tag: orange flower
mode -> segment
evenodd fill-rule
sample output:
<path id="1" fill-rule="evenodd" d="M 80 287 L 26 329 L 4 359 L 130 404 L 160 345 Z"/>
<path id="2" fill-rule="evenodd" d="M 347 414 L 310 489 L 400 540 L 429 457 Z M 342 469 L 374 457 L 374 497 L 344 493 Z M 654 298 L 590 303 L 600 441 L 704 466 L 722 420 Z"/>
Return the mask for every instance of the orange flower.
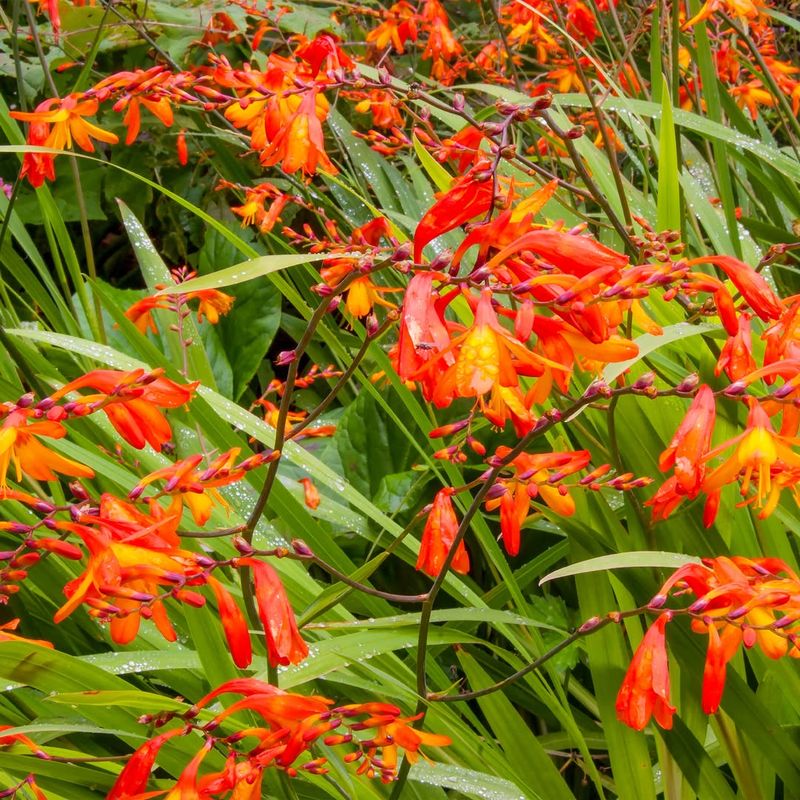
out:
<path id="1" fill-rule="evenodd" d="M 743 378 L 755 370 L 757 366 L 752 354 L 751 329 L 751 315 L 742 312 L 738 320 L 738 331 L 736 335 L 728 338 L 721 352 L 715 368 L 715 375 L 719 375 L 724 370 L 731 382 Z"/>
<path id="2" fill-rule="evenodd" d="M 155 471 L 142 478 L 129 495 L 133 500 L 140 497 L 146 487 L 156 481 L 165 479 L 166 483 L 160 494 L 171 494 L 173 498 L 168 513 L 181 517 L 184 502 L 189 508 L 197 525 L 202 526 L 209 520 L 214 505 L 216 504 L 227 510 L 229 506 L 216 488 L 235 482 L 244 476 L 246 470 L 242 467 L 234 468 L 234 463 L 240 448 L 233 448 L 214 459 L 204 471 L 197 470 L 204 456 L 196 454 L 167 467 Z"/>
<path id="3" fill-rule="evenodd" d="M 304 497 L 305 505 L 312 510 L 317 508 L 320 505 L 321 499 L 318 491 L 311 478 L 303 478 L 298 481 L 302 484 L 304 491 Z"/>
<path id="4" fill-rule="evenodd" d="M 484 289 L 476 307 L 473 325 L 463 333 L 453 339 L 445 350 L 433 356 L 420 370 L 420 375 L 434 368 L 438 362 L 454 351 L 455 361 L 442 375 L 434 389 L 432 399 L 440 408 L 456 397 L 481 397 L 496 387 L 516 387 L 519 383 L 519 374 L 537 376 L 543 374 L 545 366 L 558 370 L 563 369 L 560 365 L 531 352 L 500 324 L 492 304 L 492 292 Z"/>
<path id="5" fill-rule="evenodd" d="M 401 0 L 382 12 L 385 20 L 376 28 L 367 33 L 366 41 L 374 46 L 379 50 L 384 50 L 390 45 L 401 55 L 404 51 L 405 42 L 409 40 L 416 41 L 417 37 L 417 15 L 412 5 L 405 0 Z"/>
<path id="6" fill-rule="evenodd" d="M 197 319 L 199 323 L 204 317 L 210 324 L 214 325 L 218 323 L 220 316 L 226 315 L 230 310 L 234 302 L 235 298 L 216 289 L 193 290 L 186 294 L 187 301 L 194 299 L 199 299 L 199 304 L 197 314 Z"/>
<path id="7" fill-rule="evenodd" d="M 320 118 L 320 108 L 322 112 L 322 120 L 328 115 L 328 103 L 322 95 L 313 90 L 305 93 L 296 110 L 261 153 L 260 160 L 263 166 L 271 166 L 281 162 L 282 169 L 290 174 L 302 169 L 304 173 L 310 175 L 316 172 L 318 166 L 330 174 L 339 172 L 330 160 L 325 150 L 324 139 Z"/>
<path id="8" fill-rule="evenodd" d="M 265 631 L 268 657 L 271 666 L 298 664 L 308 656 L 308 647 L 300 635 L 292 608 L 285 590 L 278 574 L 271 566 L 255 559 L 248 558 L 239 560 L 239 564 L 245 564 L 252 567 L 258 613 Z"/>
<path id="9" fill-rule="evenodd" d="M 579 451 L 556 453 L 519 454 L 509 465 L 515 472 L 514 477 L 497 481 L 502 491 L 486 501 L 486 511 L 493 511 L 500 507 L 501 529 L 504 546 L 510 556 L 519 554 L 521 525 L 527 517 L 532 500 L 539 497 L 554 511 L 563 516 L 571 516 L 575 511 L 575 504 L 568 492 L 557 485 L 565 477 L 585 468 L 590 460 L 590 452 Z M 510 448 L 502 446 L 496 449 L 496 458 L 502 460 L 510 453 Z"/>
<path id="10" fill-rule="evenodd" d="M 99 390 L 102 394 L 81 396 L 73 413 L 90 413 L 97 408 L 101 408 L 118 433 L 133 447 L 142 450 L 147 442 L 158 452 L 173 437 L 169 423 L 159 408 L 177 408 L 190 401 L 198 383 L 181 385 L 163 377 L 163 370 L 159 369 L 148 372 L 140 368 L 129 372 L 102 369 L 94 370 L 68 383 L 52 395 L 52 399 L 59 399 L 73 391 L 87 387 Z"/>
<path id="11" fill-rule="evenodd" d="M 616 706 L 617 717 L 622 722 L 637 730 L 642 730 L 654 715 L 661 728 L 670 729 L 675 708 L 670 704 L 670 684 L 665 637 L 665 627 L 672 615 L 668 612 L 663 614 L 650 626 L 635 653 L 617 697 Z"/>
<path id="12" fill-rule="evenodd" d="M 659 467 L 663 472 L 674 467 L 676 488 L 690 498 L 697 497 L 706 471 L 705 457 L 710 447 L 716 416 L 716 406 L 713 391 L 706 385 L 701 385 L 684 418 L 666 449 L 662 453 L 659 459 Z"/>
<path id="13" fill-rule="evenodd" d="M 94 478 L 94 470 L 48 449 L 36 438 L 40 436 L 57 439 L 63 438 L 66 434 L 66 429 L 58 422 L 46 420 L 29 421 L 30 411 L 17 408 L 9 413 L 5 418 L 0 429 L 0 489 L 6 489 L 6 478 L 9 467 L 12 462 L 16 471 L 16 480 L 21 481 L 23 473 L 36 480 L 48 481 L 57 480 L 57 472 L 75 477 Z"/>
<path id="14" fill-rule="evenodd" d="M 29 144 L 60 150 L 71 149 L 73 141 L 86 152 L 94 152 L 92 138 L 111 144 L 118 143 L 118 137 L 102 129 L 84 118 L 96 114 L 99 104 L 97 99 L 74 93 L 63 99 L 51 98 L 39 104 L 34 112 L 11 112 L 11 116 L 18 120 L 31 123 L 28 139 Z M 48 154 L 26 154 L 26 160 L 23 166 L 23 174 L 27 175 L 34 186 L 40 186 L 46 177 L 53 178 L 53 156 Z"/>
<path id="15" fill-rule="evenodd" d="M 440 573 L 458 531 L 459 523 L 452 504 L 452 488 L 447 487 L 437 492 L 425 525 L 415 568 L 423 571 L 433 579 Z M 451 565 L 453 570 L 465 575 L 470 569 L 469 557 L 462 540 L 459 544 Z"/>
<path id="16" fill-rule="evenodd" d="M 773 291 L 764 277 L 747 264 L 729 256 L 704 256 L 686 262 L 691 266 L 701 263 L 710 263 L 722 269 L 741 294 L 748 306 L 764 321 L 777 320 L 784 310 L 782 302 Z M 729 331 L 734 336 L 736 331 Z"/>
<path id="17" fill-rule="evenodd" d="M 107 800 L 127 800 L 132 797 L 141 795 L 145 789 L 159 751 L 168 740 L 184 733 L 180 727 L 154 737 L 138 748 L 127 762 L 117 778 L 107 797 Z"/>
<path id="18" fill-rule="evenodd" d="M 709 473 L 702 484 L 703 491 L 713 497 L 725 485 L 737 480 L 741 480 L 741 493 L 744 498 L 750 492 L 752 478 L 756 476 L 755 494 L 746 502 L 754 502 L 756 507 L 762 509 L 758 518 L 768 517 L 777 505 L 781 490 L 788 484 L 775 478 L 790 476 L 792 485 L 800 479 L 800 456 L 796 449 L 800 444 L 800 440 L 775 433 L 765 409 L 752 398 L 745 431 L 739 435 L 723 443 L 708 453 L 704 459 L 710 460 L 733 446 L 734 451 L 718 466 Z"/>
<path id="19" fill-rule="evenodd" d="M 398 375 L 405 380 L 421 378 L 424 399 L 431 400 L 439 380 L 449 366 L 455 364 L 455 356 L 448 349 L 450 338 L 444 319 L 444 308 L 454 294 L 438 299 L 433 289 L 434 273 L 422 272 L 414 275 L 407 286 L 401 312 L 397 346 L 394 356 Z M 449 400 L 439 402 L 440 407 L 447 404 Z M 431 368 L 421 369 L 430 362 Z"/>
<path id="20" fill-rule="evenodd" d="M 488 211 L 492 204 L 494 197 L 492 181 L 482 176 L 478 179 L 475 168 L 464 176 L 456 180 L 448 191 L 437 193 L 434 205 L 427 211 L 418 224 L 414 234 L 414 261 L 421 263 L 423 249 L 431 241 L 437 237 Z"/>
<path id="21" fill-rule="evenodd" d="M 127 644 L 137 636 L 142 615 L 151 618 L 166 640 L 175 641 L 177 637 L 168 617 L 160 595 L 162 586 L 175 588 L 189 578 L 202 573 L 202 569 L 196 565 L 196 554 L 176 548 L 163 539 L 157 546 L 153 540 L 157 536 L 154 531 L 149 534 L 149 541 L 136 541 L 135 536 L 128 541 L 118 539 L 107 526 L 103 526 L 98 530 L 81 523 L 59 523 L 60 528 L 71 531 L 81 537 L 89 550 L 90 558 L 85 573 L 63 587 L 68 599 L 56 613 L 53 619 L 59 624 L 85 602 L 95 616 L 110 620 L 111 637 L 117 644 Z M 93 519 L 87 515 L 86 523 L 93 523 Z"/>
<path id="22" fill-rule="evenodd" d="M 126 310 L 125 315 L 137 328 L 143 335 L 149 330 L 155 334 L 158 332 L 154 321 L 152 317 L 152 312 L 157 309 L 165 310 L 170 308 L 167 296 L 154 295 L 145 297 L 137 301 Z"/>

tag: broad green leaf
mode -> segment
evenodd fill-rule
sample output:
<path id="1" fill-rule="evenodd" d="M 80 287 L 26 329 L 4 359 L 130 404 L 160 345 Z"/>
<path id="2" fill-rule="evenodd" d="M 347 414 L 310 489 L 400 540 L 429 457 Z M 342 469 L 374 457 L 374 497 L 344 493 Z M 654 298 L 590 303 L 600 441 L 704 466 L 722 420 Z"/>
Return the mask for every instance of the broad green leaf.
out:
<path id="1" fill-rule="evenodd" d="M 86 706 L 120 706 L 131 709 L 153 711 L 186 711 L 186 704 L 165 696 L 136 690 L 120 690 L 116 691 L 90 690 L 91 691 L 55 694 L 48 697 L 49 702 L 77 707 Z"/>

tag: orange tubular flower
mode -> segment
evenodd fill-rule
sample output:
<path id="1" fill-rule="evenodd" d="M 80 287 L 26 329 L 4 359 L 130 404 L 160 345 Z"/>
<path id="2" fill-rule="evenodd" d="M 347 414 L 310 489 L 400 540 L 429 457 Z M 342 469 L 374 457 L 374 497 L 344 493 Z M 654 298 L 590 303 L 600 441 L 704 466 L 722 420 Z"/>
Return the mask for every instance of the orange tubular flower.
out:
<path id="1" fill-rule="evenodd" d="M 125 766 L 118 776 L 106 800 L 122 800 L 141 795 L 144 791 L 159 751 L 168 740 L 184 732 L 179 728 L 172 730 L 154 737 L 138 748 L 127 762 Z"/>
<path id="2" fill-rule="evenodd" d="M 703 482 L 702 490 L 712 497 L 725 485 L 737 480 L 741 480 L 741 493 L 744 498 L 748 495 L 754 473 L 756 477 L 755 494 L 745 502 L 754 502 L 756 508 L 762 509 L 758 518 L 764 518 L 770 515 L 778 503 L 781 489 L 800 480 L 800 456 L 796 449 L 800 444 L 800 440 L 775 433 L 765 410 L 755 399 L 751 399 L 746 429 L 743 433 L 721 444 L 706 455 L 705 459 L 710 460 L 731 447 L 736 449 L 725 461 L 710 472 Z"/>
<path id="3" fill-rule="evenodd" d="M 83 396 L 78 400 L 74 413 L 80 413 L 83 408 L 88 414 L 96 407 L 102 408 L 111 423 L 120 435 L 133 447 L 141 450 L 148 443 L 158 452 L 173 437 L 169 423 L 159 408 L 176 408 L 190 402 L 198 383 L 181 385 L 163 377 L 163 370 L 158 369 L 148 373 L 142 368 L 128 372 L 100 369 L 94 370 L 68 383 L 50 397 L 58 400 L 73 391 L 87 387 L 99 390 L 103 394 Z"/>
<path id="4" fill-rule="evenodd" d="M 266 634 L 267 652 L 270 666 L 298 664 L 308 656 L 308 647 L 300 635 L 292 608 L 285 590 L 278 574 L 272 567 L 258 560 L 247 558 L 238 562 L 252 567 L 255 587 L 255 595 L 259 615 Z"/>
<path id="5" fill-rule="evenodd" d="M 409 40 L 417 41 L 417 15 L 412 5 L 405 0 L 401 0 L 382 12 L 385 19 L 378 27 L 368 32 L 366 39 L 368 43 L 372 44 L 379 50 L 384 50 L 391 45 L 399 55 L 403 53 L 405 42 Z"/>
<path id="6" fill-rule="evenodd" d="M 94 471 L 80 463 L 49 450 L 36 438 L 42 436 L 56 439 L 63 438 L 66 434 L 66 429 L 58 422 L 46 420 L 28 421 L 29 413 L 22 409 L 15 409 L 6 416 L 0 429 L 0 489 L 7 489 L 6 479 L 9 466 L 13 462 L 16 472 L 16 480 L 21 481 L 23 473 L 36 480 L 47 481 L 57 480 L 56 472 L 75 477 L 90 478 L 94 477 Z"/>
<path id="7" fill-rule="evenodd" d="M 531 454 L 521 453 L 508 465 L 516 471 L 514 477 L 497 481 L 504 490 L 499 496 L 491 497 L 486 503 L 487 512 L 500 509 L 502 539 L 508 555 L 515 556 L 519 554 L 521 525 L 528 516 L 531 502 L 539 497 L 555 512 L 563 516 L 571 516 L 575 511 L 575 503 L 564 487 L 556 485 L 564 478 L 585 468 L 590 460 L 590 453 L 585 450 L 572 452 Z M 510 448 L 502 446 L 496 449 L 496 458 L 502 460 L 509 454 Z"/>
<path id="8" fill-rule="evenodd" d="M 302 169 L 305 174 L 310 175 L 315 173 L 318 167 L 331 174 L 336 174 L 338 170 L 330 160 L 325 150 L 324 139 L 321 123 L 328 115 L 328 104 L 323 95 L 315 91 L 307 91 L 296 110 L 262 152 L 260 158 L 262 165 L 271 166 L 281 162 L 282 169 L 290 174 Z"/>
<path id="9" fill-rule="evenodd" d="M 415 569 L 421 570 L 434 579 L 439 574 L 455 539 L 459 527 L 459 523 L 451 499 L 453 492 L 452 488 L 445 488 L 437 492 L 425 525 Z M 462 540 L 459 544 L 451 565 L 453 570 L 462 574 L 468 573 L 470 567 L 469 558 Z"/>
<path id="10" fill-rule="evenodd" d="M 242 612 L 229 592 L 213 577 L 209 576 L 207 580 L 213 591 L 216 599 L 223 628 L 234 663 L 241 669 L 248 667 L 252 660 L 252 649 L 248 625 Z"/>
<path id="11" fill-rule="evenodd" d="M 234 468 L 234 463 L 240 448 L 233 448 L 214 459 L 204 471 L 197 470 L 204 457 L 198 453 L 172 465 L 153 472 L 143 478 L 130 494 L 131 499 L 139 498 L 147 486 L 158 480 L 165 480 L 166 483 L 161 493 L 173 495 L 173 499 L 168 513 L 180 518 L 184 502 L 189 508 L 197 525 L 202 526 L 209 520 L 214 505 L 216 504 L 227 510 L 228 504 L 217 490 L 221 486 L 227 485 L 241 479 L 246 472 L 242 467 Z"/>
<path id="12" fill-rule="evenodd" d="M 189 291 L 186 295 L 187 302 L 193 299 L 199 299 L 199 304 L 197 314 L 197 319 L 199 323 L 205 318 L 209 324 L 215 325 L 219 322 L 220 316 L 224 316 L 230 311 L 235 299 L 235 298 L 216 289 L 207 289 L 203 290 Z"/>
<path id="13" fill-rule="evenodd" d="M 662 607 L 673 593 L 674 598 L 691 594 L 697 598 L 685 610 L 692 618 L 692 631 L 709 636 L 703 681 L 702 706 L 706 714 L 716 713 L 720 705 L 726 676 L 726 666 L 742 643 L 748 648 L 758 645 L 769 658 L 777 659 L 787 654 L 800 659 L 797 637 L 800 623 L 800 579 L 781 559 L 771 558 L 756 559 L 719 557 L 686 564 L 674 572 L 651 601 L 651 607 Z M 646 724 L 652 712 L 662 727 L 669 728 L 673 710 L 669 705 L 669 683 L 664 645 L 664 625 L 675 613 L 667 610 L 651 627 L 635 656 L 616 701 L 619 719 L 640 731 Z"/>
<path id="14" fill-rule="evenodd" d="M 89 122 L 84 117 L 96 115 L 99 104 L 96 98 L 87 99 L 81 94 L 72 94 L 63 99 L 51 98 L 38 105 L 34 112 L 11 112 L 12 118 L 32 124 L 28 139 L 29 144 L 60 150 L 71 149 L 73 141 L 86 152 L 94 152 L 92 138 L 111 144 L 118 143 L 118 137 Z M 26 160 L 23 167 L 23 174 L 27 175 L 34 186 L 40 186 L 46 178 L 53 178 L 53 162 L 54 156 L 46 154 L 26 154 Z"/>
<path id="15" fill-rule="evenodd" d="M 756 363 L 752 355 L 751 328 L 751 315 L 742 312 L 738 321 L 738 331 L 736 335 L 728 338 L 720 354 L 715 370 L 717 377 L 723 370 L 730 380 L 735 381 L 745 377 L 756 369 Z"/>
<path id="16" fill-rule="evenodd" d="M 767 321 L 779 319 L 784 310 L 783 304 L 771 288 L 764 277 L 747 264 L 729 256 L 705 256 L 686 262 L 691 266 L 701 263 L 710 263 L 722 269 L 740 293 L 749 307 L 753 310 L 760 319 Z"/>
<path id="17" fill-rule="evenodd" d="M 302 484 L 304 492 L 304 501 L 306 506 L 311 509 L 315 509 L 320 505 L 321 499 L 318 491 L 311 478 L 303 478 L 298 481 Z"/>
<path id="18" fill-rule="evenodd" d="M 683 494 L 691 498 L 697 497 L 706 471 L 705 457 L 709 450 L 716 416 L 716 405 L 713 391 L 706 385 L 702 385 L 699 389 L 678 429 L 667 447 L 662 453 L 659 459 L 659 467 L 663 472 L 674 467 L 676 487 Z"/>
<path id="19" fill-rule="evenodd" d="M 126 318 L 130 320 L 143 335 L 149 330 L 156 335 L 158 331 L 152 316 L 152 312 L 157 309 L 164 310 L 169 309 L 168 299 L 166 296 L 155 295 L 145 297 L 136 302 L 127 309 L 125 313 Z"/>
<path id="20" fill-rule="evenodd" d="M 437 237 L 488 211 L 492 204 L 494 197 L 492 181 L 484 179 L 477 180 L 474 169 L 456 181 L 448 191 L 435 194 L 437 201 L 423 216 L 414 233 L 414 261 L 421 263 L 423 249 L 431 241 Z"/>
<path id="21" fill-rule="evenodd" d="M 672 616 L 669 611 L 660 616 L 650 627 L 638 647 L 627 672 L 616 701 L 616 709 L 618 720 L 637 730 L 643 730 L 653 715 L 662 728 L 668 729 L 672 728 L 672 717 L 676 709 L 670 703 L 670 684 L 665 636 L 665 626 Z"/>
<path id="22" fill-rule="evenodd" d="M 519 375 L 542 376 L 545 367 L 561 371 L 562 366 L 530 351 L 506 329 L 500 323 L 493 307 L 491 290 L 484 290 L 475 310 L 475 317 L 472 327 L 452 340 L 447 349 L 435 355 L 420 370 L 421 375 L 430 370 L 451 351 L 455 351 L 455 363 L 445 371 L 433 392 L 433 400 L 440 408 L 456 397 L 479 397 L 479 404 L 484 407 L 483 396 L 498 387 L 516 387 L 519 383 Z"/>

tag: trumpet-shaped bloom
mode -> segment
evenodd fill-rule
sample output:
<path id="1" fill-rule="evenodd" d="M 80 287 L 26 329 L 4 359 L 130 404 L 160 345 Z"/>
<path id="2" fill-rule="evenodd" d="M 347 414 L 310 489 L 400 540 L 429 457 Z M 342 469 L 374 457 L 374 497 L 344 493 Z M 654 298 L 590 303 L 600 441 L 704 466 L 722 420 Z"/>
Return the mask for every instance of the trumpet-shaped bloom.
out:
<path id="1" fill-rule="evenodd" d="M 203 527 L 210 517 L 215 504 L 227 510 L 228 504 L 219 492 L 217 488 L 240 480 L 244 475 L 246 470 L 242 467 L 235 468 L 234 464 L 240 448 L 233 448 L 214 459 L 205 470 L 200 471 L 199 466 L 204 458 L 200 453 L 181 460 L 170 466 L 155 471 L 142 478 L 137 486 L 130 493 L 131 498 L 137 499 L 148 485 L 161 480 L 166 482 L 160 493 L 172 495 L 173 499 L 168 512 L 180 518 L 184 503 L 188 506 L 196 523 Z"/>
<path id="2" fill-rule="evenodd" d="M 266 636 L 267 651 L 269 662 L 272 666 L 295 664 L 302 662 L 308 656 L 308 647 L 300 635 L 289 599 L 278 574 L 270 565 L 256 559 L 244 558 L 237 563 L 252 567 L 257 608 Z"/>
<path id="3" fill-rule="evenodd" d="M 415 569 L 421 570 L 431 577 L 435 577 L 439 574 L 452 547 L 459 528 L 459 524 L 451 499 L 453 491 L 449 488 L 444 488 L 437 493 L 425 525 Z M 462 541 L 458 546 L 454 557 L 451 563 L 452 569 L 465 575 L 470 569 L 469 557 Z"/>
<path id="4" fill-rule="evenodd" d="M 670 684 L 665 635 L 665 626 L 672 616 L 667 612 L 658 617 L 648 630 L 641 642 L 634 655 L 618 695 L 616 703 L 616 710 L 618 719 L 636 730 L 642 730 L 654 715 L 661 728 L 670 729 L 675 708 L 670 703 Z"/>
<path id="5" fill-rule="evenodd" d="M 486 501 L 486 511 L 500 510 L 501 531 L 504 545 L 508 554 L 514 556 L 519 553 L 521 528 L 530 511 L 530 506 L 534 499 L 541 498 L 550 509 L 563 516 L 569 516 L 575 513 L 575 504 L 565 487 L 559 487 L 558 483 L 566 477 L 585 468 L 592 457 L 587 450 L 570 452 L 529 454 L 523 453 L 517 455 L 509 465 L 514 471 L 514 477 L 499 480 L 498 484 L 505 490 L 498 496 Z M 509 454 L 510 448 L 502 446 L 496 449 L 496 458 L 502 460 Z"/>
<path id="6" fill-rule="evenodd" d="M 659 467 L 663 472 L 673 467 L 676 480 L 676 487 L 684 494 L 691 498 L 698 495 L 706 470 L 705 455 L 709 452 L 716 416 L 716 404 L 713 392 L 707 385 L 701 385 L 684 418 L 666 449 L 662 453 L 659 459 Z"/>
<path id="7" fill-rule="evenodd" d="M 99 390 L 102 394 L 83 396 L 77 401 L 78 406 L 73 413 L 90 412 L 96 408 L 101 408 L 119 434 L 133 447 L 141 450 L 148 443 L 158 452 L 172 437 L 171 427 L 159 408 L 177 408 L 189 402 L 198 383 L 182 385 L 163 377 L 163 369 L 147 373 L 142 368 L 128 372 L 100 369 L 94 370 L 66 384 L 50 397 L 56 400 L 78 389 L 89 388 Z"/>

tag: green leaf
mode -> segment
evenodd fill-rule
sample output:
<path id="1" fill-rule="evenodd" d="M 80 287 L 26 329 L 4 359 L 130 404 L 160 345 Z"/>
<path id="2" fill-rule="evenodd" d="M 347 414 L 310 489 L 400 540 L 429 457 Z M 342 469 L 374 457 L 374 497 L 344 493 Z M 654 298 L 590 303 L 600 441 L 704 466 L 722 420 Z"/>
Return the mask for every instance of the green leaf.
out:
<path id="1" fill-rule="evenodd" d="M 661 118 L 658 134 L 659 144 L 657 212 L 657 230 L 681 231 L 682 224 L 680 190 L 680 171 L 678 160 L 676 133 L 673 119 L 670 92 L 662 91 Z"/>
<path id="2" fill-rule="evenodd" d="M 413 136 L 413 144 L 415 152 L 424 169 L 440 191 L 447 191 L 452 184 L 453 178 L 441 164 L 435 160 L 431 154 L 422 146 L 415 133 Z"/>
<path id="3" fill-rule="evenodd" d="M 506 779 L 453 764 L 436 763 L 420 760 L 412 768 L 409 775 L 411 781 L 455 790 L 459 795 L 464 794 L 483 800 L 520 800 L 522 793 L 518 786 Z"/>
<path id="4" fill-rule="evenodd" d="M 84 706 L 102 706 L 107 707 L 120 706 L 131 709 L 146 710 L 150 712 L 163 711 L 184 711 L 188 708 L 185 703 L 160 695 L 131 689 L 114 691 L 92 690 L 83 692 L 65 693 L 52 695 L 47 698 L 48 702 L 79 707 Z"/>
<path id="5" fill-rule="evenodd" d="M 634 358 L 621 362 L 609 364 L 603 372 L 603 378 L 608 384 L 612 382 L 635 364 L 651 353 L 669 344 L 689 337 L 703 334 L 713 336 L 724 336 L 724 332 L 717 326 L 706 323 L 694 324 L 682 322 L 665 327 L 661 335 L 643 334 L 634 340 L 640 350 Z"/>
<path id="6" fill-rule="evenodd" d="M 678 553 L 654 551 L 638 551 L 634 552 L 618 553 L 598 557 L 579 562 L 554 571 L 546 575 L 539 581 L 540 585 L 552 580 L 570 576 L 596 572 L 603 572 L 616 569 L 631 568 L 669 568 L 676 569 L 688 563 L 700 563 L 700 559 L 696 557 Z"/>
<path id="7" fill-rule="evenodd" d="M 256 257 L 224 269 L 195 278 L 177 285 L 169 286 L 158 293 L 163 294 L 182 294 L 187 292 L 211 289 L 218 289 L 256 279 L 291 267 L 318 261 L 330 257 L 324 254 L 305 255 L 301 254 L 280 254 Z"/>

